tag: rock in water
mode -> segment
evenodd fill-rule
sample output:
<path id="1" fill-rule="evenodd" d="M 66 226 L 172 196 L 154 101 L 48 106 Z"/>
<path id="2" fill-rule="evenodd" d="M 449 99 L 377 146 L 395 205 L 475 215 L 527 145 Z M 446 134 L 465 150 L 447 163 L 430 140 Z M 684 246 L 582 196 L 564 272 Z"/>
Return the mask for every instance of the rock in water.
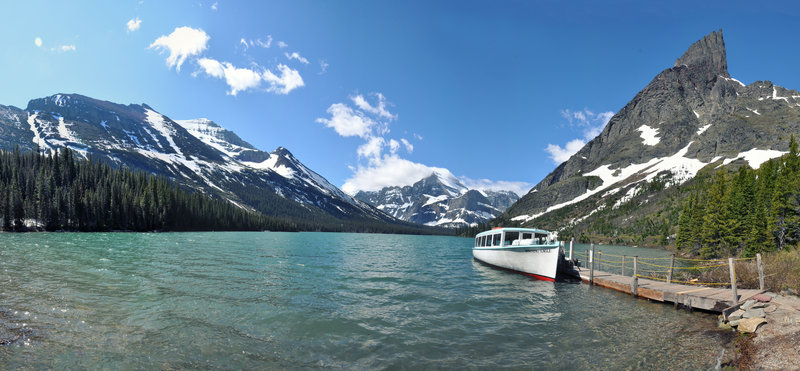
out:
<path id="1" fill-rule="evenodd" d="M 738 331 L 745 333 L 755 333 L 761 324 L 768 322 L 763 318 L 757 317 L 753 317 L 755 318 L 751 318 L 740 320 L 738 324 Z"/>

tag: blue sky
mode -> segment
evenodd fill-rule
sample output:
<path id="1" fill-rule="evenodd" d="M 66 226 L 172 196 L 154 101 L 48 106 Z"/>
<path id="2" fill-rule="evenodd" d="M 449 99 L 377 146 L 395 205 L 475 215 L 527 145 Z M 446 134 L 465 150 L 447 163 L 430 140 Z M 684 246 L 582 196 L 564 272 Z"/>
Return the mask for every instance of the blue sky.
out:
<path id="1" fill-rule="evenodd" d="M 582 143 L 597 133 L 610 116 L 621 108 L 659 72 L 671 65 L 692 43 L 714 30 L 724 29 L 730 75 L 746 84 L 765 79 L 791 89 L 799 89 L 797 32 L 800 7 L 791 2 L 657 2 L 457 1 L 145 1 L 3 2 L 0 51 L 0 103 L 24 108 L 30 99 L 61 93 L 76 93 L 119 103 L 145 103 L 174 119 L 208 117 L 263 150 L 286 147 L 305 164 L 345 190 L 374 189 L 387 184 L 409 184 L 435 169 L 446 169 L 472 186 L 513 188 L 521 192 L 536 184 Z"/>

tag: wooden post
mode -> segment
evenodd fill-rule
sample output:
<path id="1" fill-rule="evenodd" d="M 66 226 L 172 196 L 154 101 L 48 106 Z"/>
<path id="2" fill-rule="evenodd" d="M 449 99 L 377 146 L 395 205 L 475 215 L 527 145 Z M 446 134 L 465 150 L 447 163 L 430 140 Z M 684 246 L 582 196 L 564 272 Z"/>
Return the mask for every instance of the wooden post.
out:
<path id="1" fill-rule="evenodd" d="M 589 284 L 593 286 L 594 270 L 594 245 L 593 242 L 590 246 L 589 255 L 590 276 Z"/>
<path id="2" fill-rule="evenodd" d="M 671 254 L 671 256 L 670 269 L 668 274 L 667 281 L 668 284 L 671 283 L 673 274 L 674 266 L 675 255 L 673 254 Z"/>
<path id="3" fill-rule="evenodd" d="M 638 271 L 638 256 L 634 256 L 633 265 L 633 272 L 632 283 L 631 287 L 633 296 L 638 296 L 638 275 L 637 277 Z"/>
<path id="4" fill-rule="evenodd" d="M 572 237 L 570 242 L 569 249 L 569 260 L 572 260 L 573 258 L 573 251 L 574 237 Z"/>
<path id="5" fill-rule="evenodd" d="M 729 264 L 730 280 L 732 295 L 732 299 L 731 306 L 735 306 L 738 302 L 738 297 L 736 284 L 736 280 L 734 262 L 733 258 L 729 258 Z"/>
<path id="6" fill-rule="evenodd" d="M 624 276 L 625 276 L 625 255 L 623 255 L 622 258 L 622 268 L 621 275 Z"/>
<path id="7" fill-rule="evenodd" d="M 757 255 L 757 265 L 759 276 L 759 284 L 760 290 L 764 290 L 765 285 L 764 280 L 764 275 L 762 262 L 761 255 L 759 252 Z"/>
<path id="8" fill-rule="evenodd" d="M 598 253 L 598 271 L 601 271 L 602 269 L 602 251 L 601 249 Z"/>

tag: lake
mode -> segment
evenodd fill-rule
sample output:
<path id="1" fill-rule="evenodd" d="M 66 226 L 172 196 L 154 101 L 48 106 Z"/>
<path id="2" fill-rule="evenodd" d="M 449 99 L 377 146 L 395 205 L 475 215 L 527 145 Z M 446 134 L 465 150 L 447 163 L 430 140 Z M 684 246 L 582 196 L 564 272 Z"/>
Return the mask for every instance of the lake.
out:
<path id="1" fill-rule="evenodd" d="M 543 282 L 479 264 L 471 256 L 472 239 L 451 237 L 335 233 L 209 232 L 205 233 L 54 233 L 0 234 L 0 335 L 23 334 L 16 342 L 0 347 L 0 366 L 7 368 L 223 368 L 244 369 L 285 368 L 410 369 L 455 368 L 618 369 L 709 368 L 722 349 L 714 315 L 681 310 L 585 284 Z M 625 253 L 655 256 L 668 253 L 657 250 L 621 248 Z M 603 252 L 614 253 L 614 247 L 603 246 Z"/>

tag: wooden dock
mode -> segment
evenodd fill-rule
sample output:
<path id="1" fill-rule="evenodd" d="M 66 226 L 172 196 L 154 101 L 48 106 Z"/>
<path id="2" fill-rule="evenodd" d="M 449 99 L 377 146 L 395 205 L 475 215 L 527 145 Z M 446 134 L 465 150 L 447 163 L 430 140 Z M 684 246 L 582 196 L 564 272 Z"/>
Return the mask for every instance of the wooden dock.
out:
<path id="1" fill-rule="evenodd" d="M 732 306 L 733 296 L 732 291 L 728 286 L 714 287 L 670 283 L 642 278 L 638 278 L 636 289 L 638 293 L 634 294 L 633 283 L 633 277 L 619 275 L 601 271 L 595 269 L 593 275 L 595 285 L 612 289 L 656 301 L 668 303 L 672 303 L 676 306 L 681 305 L 688 308 L 697 309 L 720 313 L 727 312 L 732 308 L 737 307 L 751 297 L 764 291 L 753 289 L 737 289 L 738 302 Z M 583 268 L 580 272 L 581 280 L 588 283 L 590 279 L 590 272 L 588 268 Z"/>

